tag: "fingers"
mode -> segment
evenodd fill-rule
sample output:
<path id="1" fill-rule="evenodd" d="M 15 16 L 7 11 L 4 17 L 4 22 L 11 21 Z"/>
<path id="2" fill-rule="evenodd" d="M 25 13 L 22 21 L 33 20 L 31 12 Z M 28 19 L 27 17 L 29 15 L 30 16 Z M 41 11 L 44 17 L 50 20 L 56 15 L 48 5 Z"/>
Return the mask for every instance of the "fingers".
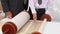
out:
<path id="1" fill-rule="evenodd" d="M 12 18 L 12 14 L 9 10 L 7 13 L 6 11 L 6 17 L 11 18 Z"/>
<path id="2" fill-rule="evenodd" d="M 11 15 L 7 15 L 7 17 L 11 19 L 13 17 Z"/>
<path id="3" fill-rule="evenodd" d="M 33 19 L 35 22 L 37 18 L 37 14 L 33 14 Z"/>

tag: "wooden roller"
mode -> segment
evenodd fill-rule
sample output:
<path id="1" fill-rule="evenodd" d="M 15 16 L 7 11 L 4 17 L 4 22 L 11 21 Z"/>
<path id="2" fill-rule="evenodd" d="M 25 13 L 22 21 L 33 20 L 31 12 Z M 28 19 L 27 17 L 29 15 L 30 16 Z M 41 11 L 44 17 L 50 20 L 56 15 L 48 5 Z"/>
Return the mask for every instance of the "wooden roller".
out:
<path id="1" fill-rule="evenodd" d="M 31 34 L 42 34 L 46 25 L 46 23 L 47 19 L 44 19 L 39 29 L 39 31 L 32 32 Z"/>
<path id="2" fill-rule="evenodd" d="M 39 32 L 33 32 L 30 34 L 42 34 Z"/>
<path id="3" fill-rule="evenodd" d="M 46 17 L 47 21 L 51 21 L 51 16 L 47 14 L 43 14 L 41 17 L 41 20 L 44 20 Z"/>
<path id="4" fill-rule="evenodd" d="M 16 34 L 16 32 L 20 30 L 20 29 L 30 18 L 30 16 L 27 12 L 23 11 L 21 12 L 13 18 L 5 23 L 2 27 L 2 30 L 3 34 Z"/>

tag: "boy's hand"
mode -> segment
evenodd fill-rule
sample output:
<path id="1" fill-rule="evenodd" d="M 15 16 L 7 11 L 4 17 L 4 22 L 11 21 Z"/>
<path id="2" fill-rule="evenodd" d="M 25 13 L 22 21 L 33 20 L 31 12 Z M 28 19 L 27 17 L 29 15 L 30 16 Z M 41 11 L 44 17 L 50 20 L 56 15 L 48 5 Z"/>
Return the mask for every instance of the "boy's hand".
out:
<path id="1" fill-rule="evenodd" d="M 7 13 L 6 11 L 6 17 L 11 18 L 12 18 L 12 14 L 9 10 Z"/>
<path id="2" fill-rule="evenodd" d="M 37 14 L 35 12 L 33 15 L 33 19 L 35 22 L 37 18 Z"/>

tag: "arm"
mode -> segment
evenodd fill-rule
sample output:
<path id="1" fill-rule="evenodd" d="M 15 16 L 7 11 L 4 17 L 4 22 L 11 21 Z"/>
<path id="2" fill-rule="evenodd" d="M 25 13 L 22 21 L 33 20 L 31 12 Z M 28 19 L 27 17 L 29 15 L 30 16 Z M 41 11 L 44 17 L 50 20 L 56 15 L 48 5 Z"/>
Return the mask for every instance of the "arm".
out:
<path id="1" fill-rule="evenodd" d="M 52 18 L 54 17 L 50 15 L 52 14 L 51 13 L 53 9 L 53 4 L 54 6 L 53 2 L 54 4 L 53 0 L 48 0 L 47 4 L 46 13 L 47 15 L 48 13 L 51 17 Z"/>
<path id="2" fill-rule="evenodd" d="M 47 4 L 47 8 L 45 9 L 49 10 L 53 8 L 53 0 L 48 0 Z"/>
<path id="3" fill-rule="evenodd" d="M 37 18 L 37 14 L 35 9 L 34 2 L 33 0 L 29 0 L 29 6 L 31 9 L 33 16 L 33 20 L 36 20 Z"/>
<path id="4" fill-rule="evenodd" d="M 5 12 L 9 11 L 8 2 L 8 0 L 1 0 L 1 2 L 4 12 Z"/>
<path id="5" fill-rule="evenodd" d="M 28 6 L 28 0 L 24 0 L 24 9 L 27 10 Z"/>
<path id="6" fill-rule="evenodd" d="M 33 0 L 29 0 L 29 7 L 31 8 L 32 14 L 36 13 L 35 6 L 34 5 L 34 1 Z"/>
<path id="7" fill-rule="evenodd" d="M 5 11 L 6 17 L 12 18 L 12 14 L 10 10 L 9 9 L 8 0 L 1 0 L 2 5 L 3 9 L 4 13 Z"/>

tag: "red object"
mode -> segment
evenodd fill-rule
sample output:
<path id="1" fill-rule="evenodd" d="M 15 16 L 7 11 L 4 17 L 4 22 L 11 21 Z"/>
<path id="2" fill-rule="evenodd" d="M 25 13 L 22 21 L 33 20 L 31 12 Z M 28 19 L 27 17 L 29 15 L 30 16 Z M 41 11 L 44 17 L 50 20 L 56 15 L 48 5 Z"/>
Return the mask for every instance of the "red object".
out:
<path id="1" fill-rule="evenodd" d="M 41 16 L 41 20 L 44 20 L 46 17 L 47 21 L 51 21 L 51 19 L 50 15 L 46 14 L 44 14 Z"/>
<path id="2" fill-rule="evenodd" d="M 30 34 L 42 34 L 39 32 L 33 32 Z"/>
<path id="3" fill-rule="evenodd" d="M 8 22 L 4 24 L 2 28 L 2 32 L 3 32 L 3 34 L 16 34 L 17 31 L 17 28 L 16 25 L 11 22 Z M 8 31 L 7 30 L 8 30 Z M 6 32 L 7 31 L 7 32 Z"/>

